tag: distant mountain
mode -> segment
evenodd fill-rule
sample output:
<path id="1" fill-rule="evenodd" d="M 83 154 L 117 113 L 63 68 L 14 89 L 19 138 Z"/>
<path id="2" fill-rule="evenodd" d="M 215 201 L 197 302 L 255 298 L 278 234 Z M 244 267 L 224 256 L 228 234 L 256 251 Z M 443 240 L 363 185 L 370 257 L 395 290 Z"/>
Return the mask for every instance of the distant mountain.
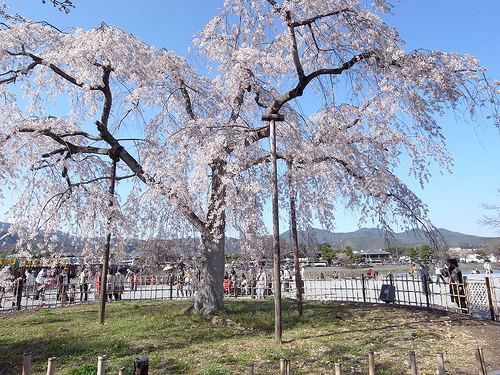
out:
<path id="1" fill-rule="evenodd" d="M 429 244 L 429 240 L 421 230 L 409 231 L 398 233 L 394 233 L 392 239 L 385 238 L 377 228 L 362 228 L 353 232 L 345 233 L 334 233 L 320 229 L 314 228 L 307 232 L 303 231 L 299 232 L 299 243 L 304 244 L 319 243 L 317 244 L 327 243 L 333 248 L 344 248 L 348 245 L 354 250 L 385 249 L 389 247 L 413 247 L 421 245 Z M 464 234 L 443 229 L 438 229 L 449 247 L 475 248 L 482 247 L 499 238 L 493 237 L 484 237 Z M 281 234 L 282 238 L 288 241 L 291 239 L 290 230 Z"/>
<path id="2" fill-rule="evenodd" d="M 314 228 L 306 232 L 299 232 L 299 243 L 306 245 L 328 243 L 333 249 L 344 248 L 349 245 L 353 250 L 386 249 L 390 247 L 413 247 L 430 243 L 422 231 L 409 231 L 393 234 L 393 238 L 389 240 L 385 238 L 377 228 L 362 228 L 353 232 L 345 233 L 333 233 L 322 229 Z M 454 232 L 444 229 L 439 229 L 448 247 L 479 248 L 495 241 L 500 242 L 500 237 L 481 237 Z M 57 232 L 52 244 L 58 253 L 70 255 L 79 255 L 82 247 L 82 242 L 78 239 L 61 232 Z M 11 254 L 14 250 L 14 245 L 17 240 L 17 235 L 6 235 L 11 224 L 0 222 L 0 254 Z M 198 241 L 181 239 L 167 241 L 172 247 L 188 252 L 199 252 Z M 238 253 L 240 248 L 237 238 L 226 238 L 226 250 L 228 254 Z M 126 245 L 125 250 L 130 253 L 144 246 L 144 240 L 131 240 Z M 290 241 L 290 230 L 281 234 L 281 238 L 286 241 Z M 40 237 L 32 240 L 33 244 L 41 243 L 43 233 L 40 233 Z M 102 240 L 95 240 L 101 243 Z"/>

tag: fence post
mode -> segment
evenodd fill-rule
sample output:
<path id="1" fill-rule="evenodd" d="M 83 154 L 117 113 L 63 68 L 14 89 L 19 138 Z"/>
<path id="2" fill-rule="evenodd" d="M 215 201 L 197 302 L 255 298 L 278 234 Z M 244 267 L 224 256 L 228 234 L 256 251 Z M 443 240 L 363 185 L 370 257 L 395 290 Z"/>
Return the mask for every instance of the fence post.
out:
<path id="1" fill-rule="evenodd" d="M 55 363 L 56 357 L 50 357 L 48 360 L 47 372 L 46 375 L 54 375 L 55 369 Z"/>
<path id="2" fill-rule="evenodd" d="M 290 365 L 290 359 L 285 358 L 280 360 L 280 375 L 290 375 L 291 366 Z"/>
<path id="3" fill-rule="evenodd" d="M 148 375 L 148 358 L 144 356 L 143 357 L 139 357 L 134 359 L 134 375 Z"/>
<path id="4" fill-rule="evenodd" d="M 481 375 L 487 375 L 486 365 L 485 364 L 483 352 L 482 347 L 478 347 L 476 350 L 475 357 L 476 355 L 476 359 L 478 370 L 478 374 Z"/>
<path id="5" fill-rule="evenodd" d="M 106 355 L 102 355 L 104 356 L 99 356 L 98 359 L 97 375 L 105 375 L 105 367 L 106 359 L 107 359 Z M 104 292 L 104 289 L 103 290 Z"/>
<path id="6" fill-rule="evenodd" d="M 363 273 L 361 276 L 362 286 L 362 290 L 363 302 L 366 302 L 366 291 L 365 280 L 365 276 Z"/>
<path id="7" fill-rule="evenodd" d="M 125 375 L 125 367 L 121 367 L 119 370 L 119 373 L 117 374 L 121 375 Z"/>
<path id="8" fill-rule="evenodd" d="M 249 365 L 249 375 L 254 375 L 254 364 L 252 363 L 250 364 Z"/>
<path id="9" fill-rule="evenodd" d="M 485 277 L 485 286 L 487 294 L 487 297 L 489 309 L 491 320 L 495 320 L 495 313 L 494 306 L 492 298 L 490 283 L 490 277 Z"/>
<path id="10" fill-rule="evenodd" d="M 342 368 L 340 363 L 335 363 L 335 375 L 342 375 Z"/>
<path id="11" fill-rule="evenodd" d="M 446 375 L 446 372 L 444 360 L 443 353 L 438 353 L 437 356 L 438 371 L 438 375 Z"/>
<path id="12" fill-rule="evenodd" d="M 368 353 L 368 359 L 369 375 L 375 375 L 374 355 L 374 351 L 373 350 L 369 350 Z"/>
<path id="13" fill-rule="evenodd" d="M 414 351 L 410 351 L 409 356 L 410 354 L 410 363 L 411 375 L 418 375 L 415 352 Z"/>
<path id="14" fill-rule="evenodd" d="M 28 351 L 30 352 L 24 352 L 23 355 L 23 362 L 22 375 L 31 375 L 31 368 L 32 352 Z"/>

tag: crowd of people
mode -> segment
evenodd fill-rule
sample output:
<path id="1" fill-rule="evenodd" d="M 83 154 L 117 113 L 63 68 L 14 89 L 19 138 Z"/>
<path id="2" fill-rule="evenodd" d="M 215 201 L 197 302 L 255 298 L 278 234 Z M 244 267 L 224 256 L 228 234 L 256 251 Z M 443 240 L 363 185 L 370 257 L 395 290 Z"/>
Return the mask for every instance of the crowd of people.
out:
<path id="1" fill-rule="evenodd" d="M 466 298 L 464 287 L 464 282 L 463 275 L 456 258 L 450 258 L 444 263 L 439 262 L 435 264 L 435 273 L 436 277 L 434 281 L 436 284 L 443 283 L 449 284 L 449 292 L 452 303 L 453 301 L 457 306 L 458 310 L 463 313 L 468 313 Z M 430 270 L 428 265 L 424 263 L 417 264 L 411 264 L 409 271 L 410 276 L 414 278 L 418 278 L 421 283 L 423 293 L 428 297 L 430 290 L 430 283 L 432 283 L 432 279 L 430 275 Z"/>

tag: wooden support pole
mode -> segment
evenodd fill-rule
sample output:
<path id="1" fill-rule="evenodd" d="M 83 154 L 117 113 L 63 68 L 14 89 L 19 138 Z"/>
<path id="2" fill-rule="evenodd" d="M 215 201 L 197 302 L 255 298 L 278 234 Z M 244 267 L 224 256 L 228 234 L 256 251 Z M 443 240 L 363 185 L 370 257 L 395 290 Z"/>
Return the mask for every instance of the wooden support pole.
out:
<path id="1" fill-rule="evenodd" d="M 369 371 L 369 375 L 375 375 L 374 355 L 374 351 L 372 350 L 371 349 L 368 353 L 368 361 Z"/>
<path id="2" fill-rule="evenodd" d="M 437 355 L 438 375 L 446 375 L 446 372 L 444 358 L 443 353 L 438 353 Z"/>
<path id="3" fill-rule="evenodd" d="M 254 375 L 254 364 L 252 363 L 250 364 L 249 365 L 249 375 Z"/>
<path id="4" fill-rule="evenodd" d="M 27 352 L 23 353 L 23 362 L 22 375 L 31 375 L 31 366 L 32 356 L 32 352 Z"/>
<path id="5" fill-rule="evenodd" d="M 98 358 L 97 375 L 105 375 L 105 366 L 107 357 L 104 354 L 103 356 L 99 356 Z"/>
<path id="6" fill-rule="evenodd" d="M 134 375 L 148 375 L 148 368 L 149 364 L 148 363 L 148 357 L 142 356 L 144 357 L 139 357 L 134 359 Z"/>
<path id="7" fill-rule="evenodd" d="M 125 375 L 125 367 L 121 367 L 119 370 L 119 373 L 117 374 L 121 375 Z"/>
<path id="8" fill-rule="evenodd" d="M 478 347 L 475 353 L 478 371 L 478 375 L 487 375 L 486 365 L 484 359 L 483 351 L 482 347 Z"/>
<path id="9" fill-rule="evenodd" d="M 340 363 L 335 363 L 335 375 L 342 375 L 342 367 Z"/>
<path id="10" fill-rule="evenodd" d="M 414 351 L 410 351 L 409 355 L 410 357 L 410 363 L 411 375 L 418 375 L 415 352 Z"/>
<path id="11" fill-rule="evenodd" d="M 50 357 L 48 360 L 47 371 L 46 375 L 54 375 L 55 371 L 55 363 L 56 357 Z"/>

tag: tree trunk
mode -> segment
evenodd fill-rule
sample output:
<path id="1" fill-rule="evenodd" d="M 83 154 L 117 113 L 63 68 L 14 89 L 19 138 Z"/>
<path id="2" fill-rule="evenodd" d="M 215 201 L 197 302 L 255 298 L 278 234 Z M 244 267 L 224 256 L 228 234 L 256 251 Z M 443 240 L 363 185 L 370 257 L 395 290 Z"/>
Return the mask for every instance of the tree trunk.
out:
<path id="1" fill-rule="evenodd" d="M 211 234 L 202 234 L 201 238 L 203 247 L 202 251 L 200 269 L 200 280 L 195 299 L 194 308 L 195 312 L 200 313 L 204 315 L 208 315 L 224 309 L 223 292 L 223 288 L 225 260 L 225 239 L 224 235 L 217 243 Z"/>

